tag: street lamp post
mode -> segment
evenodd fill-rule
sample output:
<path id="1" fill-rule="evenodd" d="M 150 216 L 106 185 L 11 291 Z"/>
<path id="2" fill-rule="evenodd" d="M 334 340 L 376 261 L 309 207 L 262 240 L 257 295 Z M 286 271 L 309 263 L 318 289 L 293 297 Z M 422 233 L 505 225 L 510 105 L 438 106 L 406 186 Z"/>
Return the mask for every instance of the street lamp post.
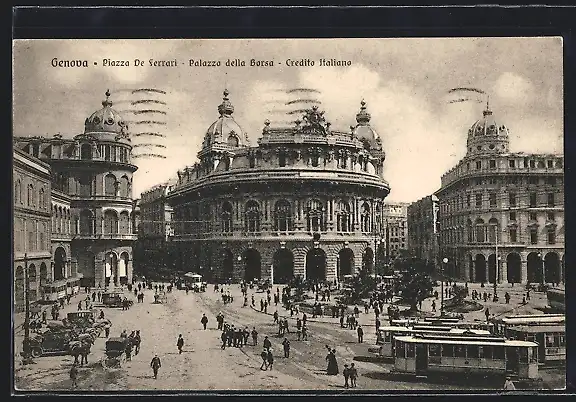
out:
<path id="1" fill-rule="evenodd" d="M 444 265 L 442 266 L 441 267 L 441 298 L 440 315 L 443 316 L 444 314 L 444 266 L 447 266 L 447 264 L 449 260 L 445 257 L 442 261 Z"/>
<path id="2" fill-rule="evenodd" d="M 22 358 L 23 356 L 23 364 L 29 364 L 33 363 L 31 354 L 30 335 L 30 316 L 29 293 L 30 289 L 29 284 L 28 263 L 27 252 L 24 255 L 24 268 L 25 304 L 24 336 Z"/>
<path id="3" fill-rule="evenodd" d="M 540 282 L 543 286 L 545 283 L 545 265 L 542 253 L 538 253 L 538 257 L 540 258 L 541 264 L 541 280 Z"/>

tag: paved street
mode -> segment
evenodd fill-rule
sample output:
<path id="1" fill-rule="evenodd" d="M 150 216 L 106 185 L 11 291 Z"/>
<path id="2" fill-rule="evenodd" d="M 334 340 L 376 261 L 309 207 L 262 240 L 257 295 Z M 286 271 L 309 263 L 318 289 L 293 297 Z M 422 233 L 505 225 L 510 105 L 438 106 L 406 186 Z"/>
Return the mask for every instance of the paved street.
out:
<path id="1" fill-rule="evenodd" d="M 214 293 L 211 286 L 205 293 L 189 293 L 175 290 L 169 294 L 167 304 L 152 304 L 153 291 L 146 291 L 144 303 L 136 303 L 128 312 L 117 309 L 105 309 L 106 316 L 112 320 L 111 336 L 118 336 L 122 330 L 140 330 L 142 334 L 142 348 L 140 353 L 118 370 L 105 371 L 99 361 L 104 355 L 105 338 L 99 338 L 92 349 L 88 366 L 80 369 L 79 390 L 207 390 L 230 389 L 236 390 L 319 389 L 343 389 L 343 375 L 329 376 L 325 374 L 326 344 L 336 349 L 340 373 L 345 363 L 355 361 L 360 377 L 357 383 L 360 389 L 438 390 L 451 389 L 457 390 L 486 389 L 487 384 L 443 384 L 395 377 L 390 374 L 391 363 L 374 362 L 375 341 L 373 313 L 361 314 L 359 322 L 365 329 L 365 343 L 358 344 L 355 331 L 341 329 L 337 319 L 326 317 L 317 320 L 309 319 L 309 341 L 297 341 L 295 332 L 288 334 L 292 346 L 290 358 L 283 358 L 281 339 L 276 337 L 277 329 L 270 314 L 274 312 L 275 306 L 270 307 L 267 315 L 248 307 L 241 307 L 242 299 L 238 285 L 231 285 L 230 290 L 235 302 L 224 306 L 219 293 Z M 16 359 L 16 385 L 18 389 L 35 390 L 57 390 L 70 389 L 69 371 L 73 358 L 69 356 L 55 356 L 36 359 L 36 364 L 24 367 Z M 275 359 L 274 370 L 261 372 L 260 346 L 252 347 L 250 338 L 248 347 L 220 349 L 220 333 L 214 316 L 221 310 L 225 316 L 225 320 L 237 326 L 256 328 L 259 333 L 259 344 L 267 334 L 272 342 Z M 162 360 L 162 366 L 157 380 L 153 379 L 150 361 L 156 352 Z M 179 333 L 185 338 L 184 354 L 178 355 L 176 342 Z M 208 330 L 203 330 L 200 320 L 204 312 L 209 317 Z M 278 307 L 279 315 L 289 317 L 289 313 Z M 73 303 L 63 312 L 73 311 L 77 303 Z M 264 294 L 255 293 L 256 305 Z M 295 319 L 289 320 L 291 329 L 295 331 Z M 21 344 L 21 333 L 16 338 L 17 345 Z M 502 384 L 494 383 L 492 388 L 500 388 Z M 507 307 L 503 302 L 499 308 L 511 308 Z M 483 311 L 474 314 L 483 316 Z"/>

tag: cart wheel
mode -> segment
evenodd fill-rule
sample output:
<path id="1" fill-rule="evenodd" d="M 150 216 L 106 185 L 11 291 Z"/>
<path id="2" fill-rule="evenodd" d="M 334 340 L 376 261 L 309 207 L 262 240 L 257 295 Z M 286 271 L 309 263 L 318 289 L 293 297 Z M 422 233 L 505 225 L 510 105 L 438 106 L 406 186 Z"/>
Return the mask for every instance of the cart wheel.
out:
<path id="1" fill-rule="evenodd" d="M 41 347 L 33 347 L 31 350 L 31 356 L 34 358 L 38 358 L 42 356 L 43 352 Z"/>

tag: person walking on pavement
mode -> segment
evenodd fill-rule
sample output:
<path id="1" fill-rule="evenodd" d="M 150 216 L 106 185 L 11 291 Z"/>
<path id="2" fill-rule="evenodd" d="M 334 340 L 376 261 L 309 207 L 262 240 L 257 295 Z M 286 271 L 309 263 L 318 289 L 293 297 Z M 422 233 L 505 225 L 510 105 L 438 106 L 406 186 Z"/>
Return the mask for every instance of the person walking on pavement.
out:
<path id="1" fill-rule="evenodd" d="M 289 358 L 290 350 L 290 344 L 289 340 L 285 337 L 282 343 L 284 351 L 284 356 L 285 358 Z"/>
<path id="2" fill-rule="evenodd" d="M 355 387 L 357 386 L 356 382 L 357 376 L 358 378 L 358 373 L 354 363 L 351 363 L 351 366 L 349 370 L 350 379 L 351 387 Z"/>
<path id="3" fill-rule="evenodd" d="M 160 359 L 157 354 L 156 354 L 152 360 L 150 365 L 153 370 L 154 378 L 157 379 L 158 371 L 161 366 L 161 362 Z"/>
<path id="4" fill-rule="evenodd" d="M 74 362 L 71 367 L 69 375 L 72 382 L 72 388 L 75 389 L 78 387 L 77 381 L 78 373 L 77 364 L 78 363 Z"/>
<path id="5" fill-rule="evenodd" d="M 268 367 L 268 351 L 264 348 L 262 352 L 261 353 L 262 363 L 260 369 L 265 371 Z"/>
<path id="6" fill-rule="evenodd" d="M 182 334 L 180 334 L 177 341 L 177 345 L 179 353 L 180 355 L 183 352 L 184 340 L 182 336 Z"/>
<path id="7" fill-rule="evenodd" d="M 272 350 L 270 347 L 267 352 L 267 360 L 268 366 L 272 371 L 274 359 L 272 352 Z"/>
<path id="8" fill-rule="evenodd" d="M 139 355 L 138 354 L 140 350 L 141 341 L 140 330 L 137 330 L 135 335 L 134 338 L 135 351 L 135 355 Z"/>
<path id="9" fill-rule="evenodd" d="M 359 343 L 363 343 L 363 330 L 361 326 L 358 326 L 357 331 L 358 337 L 358 341 Z"/>
<path id="10" fill-rule="evenodd" d="M 125 349 L 126 361 L 131 361 L 132 347 L 132 346 L 131 342 L 127 342 L 126 348 Z"/>
<path id="11" fill-rule="evenodd" d="M 486 321 L 489 321 L 489 317 L 490 315 L 489 310 L 487 307 L 485 311 Z"/>
<path id="12" fill-rule="evenodd" d="M 263 343 L 263 347 L 266 349 L 268 349 L 272 347 L 271 341 L 268 338 L 268 336 L 265 336 Z"/>
<path id="13" fill-rule="evenodd" d="M 349 388 L 349 381 L 350 375 L 349 371 L 348 364 L 344 364 L 343 374 L 345 382 L 344 386 L 345 388 Z"/>
<path id="14" fill-rule="evenodd" d="M 42 312 L 42 322 L 43 324 L 47 324 L 47 312 L 45 308 Z"/>
<path id="15" fill-rule="evenodd" d="M 258 343 L 258 333 L 255 328 L 254 326 L 253 329 L 251 332 L 253 343 L 253 344 L 255 347 Z"/>
<path id="16" fill-rule="evenodd" d="M 204 313 L 203 316 L 201 320 L 202 326 L 203 324 L 203 328 L 205 331 L 207 326 L 208 320 L 208 319 Z"/>

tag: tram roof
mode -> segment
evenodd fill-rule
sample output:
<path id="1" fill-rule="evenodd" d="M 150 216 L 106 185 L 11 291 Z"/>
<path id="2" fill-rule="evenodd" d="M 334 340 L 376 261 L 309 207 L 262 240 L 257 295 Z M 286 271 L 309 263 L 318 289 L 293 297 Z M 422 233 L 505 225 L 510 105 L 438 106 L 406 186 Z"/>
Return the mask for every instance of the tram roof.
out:
<path id="1" fill-rule="evenodd" d="M 566 327 L 562 325 L 554 325 L 532 326 L 525 326 L 520 325 L 516 326 L 510 326 L 509 329 L 520 332 L 533 333 L 566 333 Z"/>
<path id="2" fill-rule="evenodd" d="M 463 340 L 454 340 L 442 338 L 441 339 L 435 338 L 423 338 L 412 336 L 402 336 L 400 337 L 396 337 L 395 340 L 407 343 L 437 344 L 463 345 L 484 346 L 497 346 L 520 347 L 535 347 L 539 345 L 533 342 L 503 339 L 501 338 L 496 338 L 492 341 L 484 340 L 485 341 Z"/>
<path id="3" fill-rule="evenodd" d="M 419 327 L 392 326 L 391 326 L 381 326 L 378 331 L 399 332 L 435 332 L 439 334 L 456 335 L 468 334 L 477 335 L 486 335 L 490 334 L 490 331 L 484 330 L 477 330 L 475 329 L 471 330 L 462 328 L 446 327 L 427 326 Z"/>
<path id="4" fill-rule="evenodd" d="M 561 323 L 565 322 L 565 315 L 550 314 L 552 315 L 546 316 L 511 316 L 505 317 L 499 320 L 501 322 L 505 324 L 511 325 L 518 324 L 528 324 L 533 323 L 533 324 L 556 323 Z"/>

